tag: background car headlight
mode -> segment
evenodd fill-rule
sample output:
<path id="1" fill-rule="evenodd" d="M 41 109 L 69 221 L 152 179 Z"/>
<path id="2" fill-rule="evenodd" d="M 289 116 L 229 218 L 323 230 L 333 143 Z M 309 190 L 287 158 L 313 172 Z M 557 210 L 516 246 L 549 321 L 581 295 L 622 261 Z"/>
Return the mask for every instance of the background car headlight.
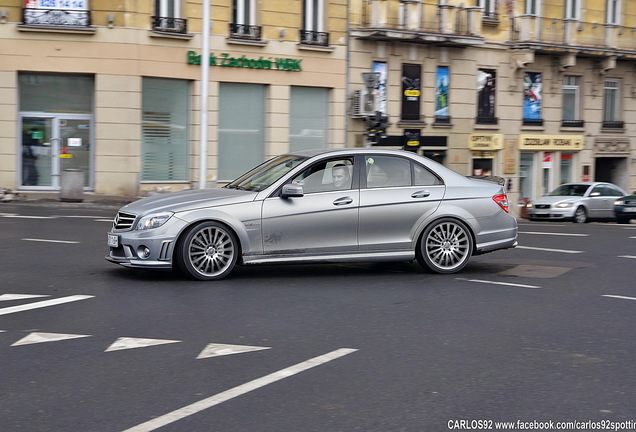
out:
<path id="1" fill-rule="evenodd" d="M 621 200 L 616 200 L 614 203 L 614 205 L 625 205 L 626 203 L 625 201 Z"/>
<path id="2" fill-rule="evenodd" d="M 173 214 L 172 212 L 161 212 L 159 213 L 153 213 L 145 216 L 141 218 L 136 227 L 137 230 L 144 230 L 148 229 L 157 228 L 161 226 L 167 222 Z"/>
<path id="3" fill-rule="evenodd" d="M 563 203 L 559 203 L 554 206 L 557 208 L 569 208 L 573 206 L 573 203 L 569 202 L 565 202 Z"/>

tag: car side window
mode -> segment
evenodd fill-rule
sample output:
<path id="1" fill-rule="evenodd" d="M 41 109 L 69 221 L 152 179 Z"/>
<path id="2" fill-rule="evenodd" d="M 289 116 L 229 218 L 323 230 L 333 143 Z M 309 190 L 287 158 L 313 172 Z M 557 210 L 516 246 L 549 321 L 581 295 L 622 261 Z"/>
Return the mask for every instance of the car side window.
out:
<path id="1" fill-rule="evenodd" d="M 404 158 L 388 156 L 366 156 L 366 170 L 367 188 L 411 186 L 411 164 L 410 160 Z"/>
<path id="2" fill-rule="evenodd" d="M 623 196 L 623 193 L 619 190 L 614 187 L 610 186 L 606 186 L 607 190 L 607 194 L 610 196 Z"/>
<path id="3" fill-rule="evenodd" d="M 414 185 L 419 186 L 428 186 L 441 185 L 442 181 L 431 171 L 427 168 L 418 164 L 414 164 Z"/>
<path id="4" fill-rule="evenodd" d="M 313 165 L 305 170 L 293 179 L 292 183 L 301 185 L 305 194 L 312 193 L 351 189 L 352 185 L 353 163 L 352 159 L 347 158 L 345 159 L 338 159 L 323 161 Z"/>

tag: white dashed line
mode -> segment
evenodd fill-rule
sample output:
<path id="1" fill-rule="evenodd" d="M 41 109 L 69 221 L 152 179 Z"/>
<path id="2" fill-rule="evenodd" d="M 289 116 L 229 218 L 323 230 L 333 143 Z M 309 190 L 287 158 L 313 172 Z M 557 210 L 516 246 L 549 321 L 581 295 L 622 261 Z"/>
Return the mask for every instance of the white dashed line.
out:
<path id="1" fill-rule="evenodd" d="M 492 281 L 473 279 L 469 279 L 457 278 L 457 280 L 461 280 L 469 282 L 481 283 L 486 284 L 500 285 L 507 286 L 524 288 L 539 289 L 542 287 L 538 286 L 522 284 Z"/>
<path id="2" fill-rule="evenodd" d="M 41 242 L 55 243 L 68 244 L 78 244 L 81 242 L 73 241 L 58 240 L 46 239 L 25 238 L 21 239 L 24 241 Z"/>
<path id="3" fill-rule="evenodd" d="M 33 309 L 40 308 L 57 305 L 65 303 L 77 301 L 92 298 L 95 296 L 85 295 L 74 295 L 60 298 L 41 301 L 18 306 L 7 307 L 0 309 L 0 315 L 6 315 L 12 313 L 20 312 Z"/>
<path id="4" fill-rule="evenodd" d="M 524 246 L 518 246 L 515 248 L 520 249 L 533 250 L 551 252 L 563 253 L 572 254 L 577 254 L 584 253 L 584 251 L 567 250 L 557 249 L 543 248 Z"/>
<path id="5" fill-rule="evenodd" d="M 603 297 L 607 297 L 621 299 L 632 300 L 636 301 L 636 298 L 632 297 L 623 296 L 617 295 L 603 295 Z"/>

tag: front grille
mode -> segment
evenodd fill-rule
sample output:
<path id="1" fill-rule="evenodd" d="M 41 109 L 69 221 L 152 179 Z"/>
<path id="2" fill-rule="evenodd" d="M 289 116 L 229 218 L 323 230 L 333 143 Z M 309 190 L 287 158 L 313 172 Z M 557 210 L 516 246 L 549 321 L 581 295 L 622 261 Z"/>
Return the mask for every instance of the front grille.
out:
<path id="1" fill-rule="evenodd" d="M 550 205 L 548 204 L 539 204 L 535 205 L 535 208 L 540 209 L 549 209 L 550 207 Z"/>
<path id="2" fill-rule="evenodd" d="M 113 228 L 116 230 L 127 230 L 131 229 L 137 216 L 134 214 L 123 212 L 118 212 L 113 223 Z"/>

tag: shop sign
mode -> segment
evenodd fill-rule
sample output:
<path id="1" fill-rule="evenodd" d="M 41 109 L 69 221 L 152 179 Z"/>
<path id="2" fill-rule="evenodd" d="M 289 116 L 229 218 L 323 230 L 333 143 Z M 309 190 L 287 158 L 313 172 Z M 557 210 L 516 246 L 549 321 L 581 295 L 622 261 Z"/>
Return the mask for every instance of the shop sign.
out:
<path id="1" fill-rule="evenodd" d="M 477 151 L 481 151 L 498 150 L 503 149 L 503 134 L 479 134 L 469 134 L 469 149 Z"/>
<path id="2" fill-rule="evenodd" d="M 584 135 L 519 135 L 519 150 L 532 150 L 555 151 L 572 151 L 583 150 L 584 146 Z"/>
<path id="3" fill-rule="evenodd" d="M 247 57 L 243 55 L 240 57 L 234 57 L 227 53 L 222 53 L 218 56 L 211 52 L 209 59 L 210 66 L 230 67 L 269 70 L 276 70 L 296 72 L 302 71 L 301 63 L 303 59 L 281 58 L 263 58 L 262 56 L 256 59 Z M 201 56 L 194 51 L 187 51 L 187 64 L 201 65 Z"/>

